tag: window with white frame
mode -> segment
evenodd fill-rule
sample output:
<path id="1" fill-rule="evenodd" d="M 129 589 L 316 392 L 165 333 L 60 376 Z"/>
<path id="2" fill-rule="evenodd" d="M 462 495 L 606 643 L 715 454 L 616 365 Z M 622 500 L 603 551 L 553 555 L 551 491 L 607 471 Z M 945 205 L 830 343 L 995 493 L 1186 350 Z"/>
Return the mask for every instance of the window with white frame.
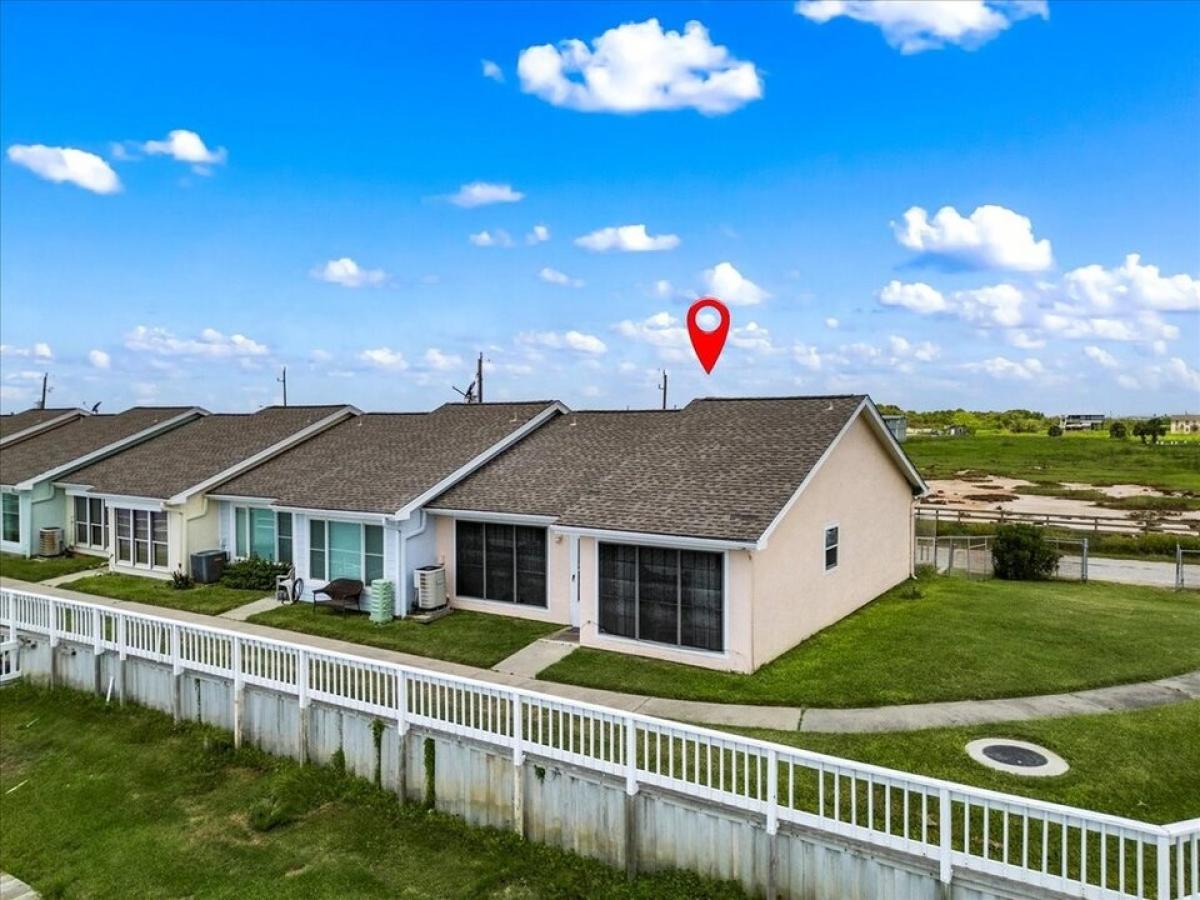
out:
<path id="1" fill-rule="evenodd" d="M 115 509 L 116 527 L 116 558 L 119 563 L 138 568 L 169 569 L 168 544 L 168 522 L 166 513 L 143 510 L 119 509 Z"/>
<path id="2" fill-rule="evenodd" d="M 292 514 L 259 508 L 237 507 L 235 511 L 235 558 L 256 557 L 274 562 L 289 564 L 293 563 L 293 525 Z"/>
<path id="3" fill-rule="evenodd" d="M 361 581 L 368 585 L 373 581 L 384 577 L 384 543 L 382 526 L 340 521 L 312 519 L 309 524 L 310 550 L 310 579 L 332 581 L 339 578 L 348 578 Z"/>
<path id="4" fill-rule="evenodd" d="M 458 520 L 456 524 L 456 581 L 455 592 L 457 596 L 543 607 L 547 606 L 546 579 L 547 575 L 546 528 Z"/>
<path id="5" fill-rule="evenodd" d="M 838 564 L 839 552 L 839 526 L 836 525 L 826 526 L 824 533 L 824 566 L 826 571 L 830 571 L 836 568 Z"/>
<path id="6" fill-rule="evenodd" d="M 599 543 L 599 625 L 601 633 L 695 649 L 719 651 L 724 650 L 724 558 L 722 553 L 622 544 Z"/>
<path id="7" fill-rule="evenodd" d="M 75 545 L 98 549 L 106 549 L 108 545 L 108 511 L 102 499 L 77 496 L 74 500 L 74 517 Z"/>
<path id="8" fill-rule="evenodd" d="M 20 499 L 18 494 L 6 492 L 0 495 L 0 516 L 2 528 L 0 534 L 5 542 L 16 543 L 20 541 Z"/>

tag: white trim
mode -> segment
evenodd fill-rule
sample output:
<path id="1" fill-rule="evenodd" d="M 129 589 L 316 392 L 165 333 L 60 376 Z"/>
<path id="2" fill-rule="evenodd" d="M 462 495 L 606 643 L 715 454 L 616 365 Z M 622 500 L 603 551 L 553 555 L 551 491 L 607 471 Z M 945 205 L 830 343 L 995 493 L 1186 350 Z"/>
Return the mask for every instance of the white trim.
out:
<path id="1" fill-rule="evenodd" d="M 580 535 L 568 535 L 568 575 L 569 579 L 568 606 L 568 619 L 571 626 L 575 628 L 582 628 L 580 570 L 581 566 L 580 547 Z"/>
<path id="2" fill-rule="evenodd" d="M 60 415 L 37 424 L 33 425 L 0 439 L 0 446 L 5 446 L 16 443 L 26 438 L 34 436 L 39 433 L 78 418 L 93 415 L 90 411 L 80 408 L 65 411 Z"/>
<path id="3" fill-rule="evenodd" d="M 558 516 L 464 510 L 432 509 L 425 509 L 429 515 L 446 517 L 458 520 L 495 522 L 505 524 L 528 525 L 550 527 L 557 521 Z"/>
<path id="4" fill-rule="evenodd" d="M 927 486 L 886 425 L 869 397 L 864 397 L 857 408 L 848 418 L 834 439 L 826 448 L 790 497 L 758 539 L 753 548 L 764 551 L 772 534 L 793 507 L 808 486 L 864 411 L 869 412 L 868 421 L 897 465 L 901 468 L 910 484 L 922 494 L 928 491 Z"/>
<path id="5" fill-rule="evenodd" d="M 83 496 L 101 499 L 114 506 L 123 508 L 157 512 L 166 512 L 165 502 L 160 499 L 130 495 L 103 493 L 77 490 L 66 496 L 72 497 Z"/>
<path id="6" fill-rule="evenodd" d="M 610 530 L 584 527 L 556 525 L 556 530 L 564 534 L 591 537 L 612 543 L 622 543 L 681 549 L 688 549 L 712 551 L 740 550 L 753 550 L 758 549 L 754 541 L 741 541 L 639 532 Z"/>
<path id="7" fill-rule="evenodd" d="M 554 401 L 543 410 L 504 438 L 475 457 L 467 463 L 426 490 L 400 508 L 395 514 L 398 519 L 406 519 L 416 510 L 494 458 L 531 432 L 535 430 L 554 415 L 570 413 L 569 409 L 559 401 Z"/>
<path id="8" fill-rule="evenodd" d="M 84 467 L 107 456 L 160 434 L 172 428 L 209 414 L 205 409 L 193 407 L 184 412 L 105 446 L 20 482 L 14 487 L 24 490 L 31 490 L 36 484 Z"/>
<path id="9" fill-rule="evenodd" d="M 274 509 L 279 512 L 285 512 L 313 517 L 342 521 L 360 521 L 369 520 L 369 524 L 378 524 L 385 525 L 396 521 L 392 514 L 373 511 L 338 510 L 308 507 L 297 507 L 278 504 L 271 498 L 240 495 L 208 494 L 208 499 L 230 504 Z"/>
<path id="10" fill-rule="evenodd" d="M 167 503 L 173 505 L 183 504 L 192 496 L 213 487 L 265 462 L 285 451 L 354 415 L 362 415 L 358 408 L 348 405 L 292 434 L 265 449 L 202 481 L 175 494 L 167 499 Z"/>

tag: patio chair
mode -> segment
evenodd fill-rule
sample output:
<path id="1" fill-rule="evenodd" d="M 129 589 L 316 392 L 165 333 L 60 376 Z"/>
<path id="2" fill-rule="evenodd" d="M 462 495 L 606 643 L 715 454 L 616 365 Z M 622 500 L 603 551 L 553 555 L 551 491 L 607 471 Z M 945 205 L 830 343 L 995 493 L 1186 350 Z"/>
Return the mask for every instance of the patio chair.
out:
<path id="1" fill-rule="evenodd" d="M 304 580 L 297 577 L 296 569 L 293 564 L 285 575 L 276 576 L 276 599 L 281 603 L 285 604 L 294 603 L 303 594 L 304 586 Z"/>

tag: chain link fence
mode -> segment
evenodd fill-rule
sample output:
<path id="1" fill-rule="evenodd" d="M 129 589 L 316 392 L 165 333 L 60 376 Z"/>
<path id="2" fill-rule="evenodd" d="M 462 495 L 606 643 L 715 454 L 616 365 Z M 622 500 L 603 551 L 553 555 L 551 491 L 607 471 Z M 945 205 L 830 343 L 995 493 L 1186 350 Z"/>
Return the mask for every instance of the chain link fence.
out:
<path id="1" fill-rule="evenodd" d="M 937 535 L 939 536 L 917 536 L 915 565 L 920 566 L 933 566 L 938 573 L 964 575 L 969 578 L 989 578 L 993 576 L 992 547 L 993 537 L 985 535 Z M 1064 580 L 1087 582 L 1088 578 L 1088 539 L 1047 539 L 1060 554 L 1059 564 L 1054 577 Z"/>
<path id="2" fill-rule="evenodd" d="M 1190 550 L 1176 545 L 1175 584 L 1177 590 L 1192 589 L 1200 589 L 1200 550 Z"/>

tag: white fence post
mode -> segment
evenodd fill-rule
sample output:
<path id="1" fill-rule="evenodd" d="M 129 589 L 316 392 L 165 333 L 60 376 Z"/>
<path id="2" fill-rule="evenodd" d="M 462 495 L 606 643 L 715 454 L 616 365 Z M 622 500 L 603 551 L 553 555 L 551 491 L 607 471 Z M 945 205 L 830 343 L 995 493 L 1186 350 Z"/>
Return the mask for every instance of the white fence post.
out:
<path id="1" fill-rule="evenodd" d="M 624 729 L 624 758 L 626 773 L 626 793 L 631 796 L 638 792 L 636 737 L 636 721 L 630 716 L 625 718 Z"/>
<path id="2" fill-rule="evenodd" d="M 232 693 L 232 726 L 235 748 L 241 748 L 243 730 L 242 726 L 244 697 L 243 662 L 242 655 L 243 647 L 241 638 L 235 636 L 231 640 L 231 665 L 233 678 Z"/>
<path id="3" fill-rule="evenodd" d="M 182 664 L 180 654 L 180 626 L 174 623 L 170 628 L 170 657 L 172 668 L 173 692 L 173 717 L 176 724 L 182 720 Z"/>
<path id="4" fill-rule="evenodd" d="M 1159 900 L 1172 900 L 1172 893 L 1170 889 L 1170 840 L 1166 834 L 1160 834 L 1157 839 L 1156 852 L 1156 895 Z M 1182 885 L 1180 885 L 1180 896 L 1182 896 Z"/>
<path id="5" fill-rule="evenodd" d="M 409 730 L 407 689 L 408 681 L 406 670 L 400 669 L 397 673 L 396 687 L 398 764 L 397 783 L 397 793 L 401 802 L 406 802 L 408 783 L 407 773 L 408 743 L 408 734 Z"/>
<path id="6" fill-rule="evenodd" d="M 942 884 L 949 884 L 952 879 L 952 834 L 953 830 L 952 815 L 952 804 L 949 789 L 942 787 L 939 792 L 939 876 Z"/>
<path id="7" fill-rule="evenodd" d="M 524 838 L 525 833 L 524 814 L 524 768 L 523 707 L 521 695 L 515 691 L 511 694 L 513 746 L 512 750 L 513 772 L 513 814 L 514 830 Z"/>

